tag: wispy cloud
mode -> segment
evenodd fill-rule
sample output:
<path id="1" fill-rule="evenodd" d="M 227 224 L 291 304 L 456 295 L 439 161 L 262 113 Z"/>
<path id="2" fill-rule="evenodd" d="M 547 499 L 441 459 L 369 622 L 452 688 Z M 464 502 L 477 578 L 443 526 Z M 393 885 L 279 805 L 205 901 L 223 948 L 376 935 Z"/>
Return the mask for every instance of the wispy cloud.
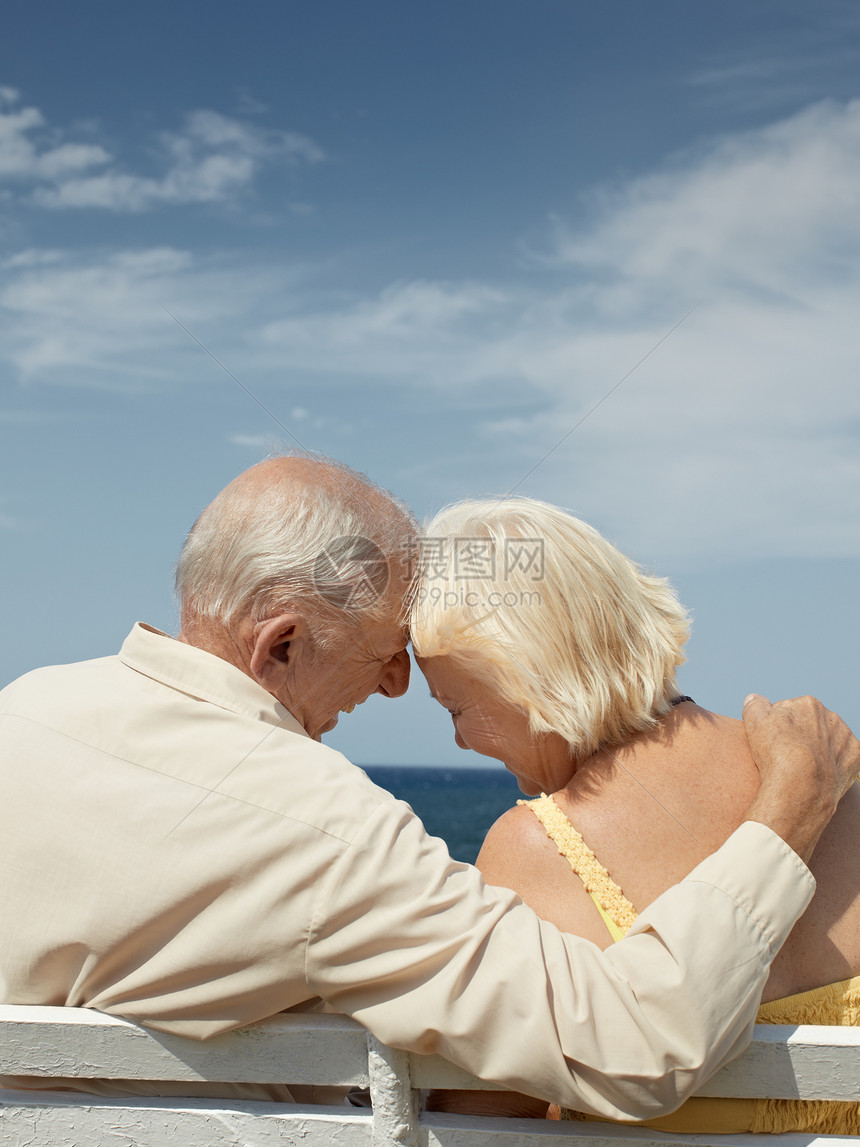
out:
<path id="1" fill-rule="evenodd" d="M 212 379 L 215 368 L 160 310 L 164 303 L 248 385 L 284 388 L 290 404 L 322 391 L 347 394 L 359 383 L 436 396 L 443 425 L 470 418 L 480 465 L 463 456 L 458 464 L 486 491 L 490 471 L 512 486 L 695 304 L 697 311 L 537 472 L 526 488 L 613 526 L 635 552 L 680 552 L 717 557 L 761 552 L 847 554 L 860 553 L 855 511 L 860 484 L 860 346 L 853 334 L 860 303 L 860 102 L 819 104 L 760 130 L 718 139 L 642 178 L 596 191 L 569 222 L 555 221 L 543 262 L 536 260 L 528 286 L 517 283 L 401 281 L 372 294 L 343 294 L 334 265 L 294 275 L 244 261 L 201 260 L 170 248 L 86 258 L 22 252 L 0 297 L 0 331 L 5 332 L 6 354 L 27 378 L 71 382 L 100 378 L 146 386 L 147 381 Z M 264 434 L 235 435 L 236 445 L 257 448 L 272 440 Z M 450 450 L 427 448 L 445 473 L 451 472 Z M 308 414 L 303 425 L 317 428 L 317 414 Z M 516 391 L 516 407 L 499 399 Z"/>
<path id="2" fill-rule="evenodd" d="M 186 251 L 163 247 L 103 255 L 67 252 L 63 258 L 42 263 L 31 257 L 20 267 L 7 272 L 0 294 L 0 356 L 20 381 L 132 389 L 178 383 L 186 386 L 202 379 L 233 386 L 166 313 L 165 307 L 193 329 L 199 327 L 213 354 L 241 369 L 246 367 L 245 339 L 252 329 L 252 314 L 258 318 L 288 291 L 296 269 L 268 268 L 226 258 L 196 258 Z"/>
<path id="3" fill-rule="evenodd" d="M 741 550 L 857 554 L 856 504 L 860 486 L 860 387 L 860 345 L 853 333 L 860 300 L 860 237 L 856 224 L 860 207 L 860 102 L 820 104 L 762 130 L 720 140 L 666 170 L 604 192 L 593 201 L 590 225 L 555 228 L 555 269 L 568 268 L 576 279 L 567 332 L 554 324 L 542 341 L 515 329 L 499 351 L 554 402 L 551 414 L 540 413 L 515 428 L 487 427 L 512 444 L 557 441 L 559 421 L 573 423 L 587 404 L 582 383 L 597 398 L 691 305 L 699 304 L 696 314 L 572 440 L 565 461 L 552 457 L 547 472 L 583 483 L 578 498 L 624 526 L 626 535 L 720 556 Z"/>
<path id="4" fill-rule="evenodd" d="M 521 302 L 513 292 L 481 284 L 415 281 L 392 284 L 374 296 L 359 298 L 311 313 L 304 310 L 261 326 L 255 341 L 258 355 L 273 365 L 281 361 L 308 371 L 425 382 L 447 386 L 471 377 L 481 338 L 520 308 Z"/>
<path id="5" fill-rule="evenodd" d="M 78 173 L 82 170 L 107 163 L 111 157 L 100 145 L 77 143 L 54 143 L 42 114 L 36 107 L 19 107 L 19 93 L 11 87 L 1 87 L 0 92 L 0 179 L 21 181 L 40 180 L 58 180 Z"/>
<path id="6" fill-rule="evenodd" d="M 600 219 L 586 231 L 557 232 L 555 256 L 569 266 L 590 275 L 611 276 L 611 284 L 595 294 L 604 307 L 624 303 L 624 286 L 640 289 L 645 282 L 658 287 L 661 298 L 703 297 L 714 292 L 753 294 L 799 303 L 817 292 L 821 284 L 852 277 L 860 242 L 856 221 L 860 207 L 860 100 L 843 105 L 827 101 L 763 129 L 721 139 L 705 153 L 664 172 L 648 176 L 595 198 Z"/>
<path id="7" fill-rule="evenodd" d="M 273 434 L 233 434 L 228 436 L 228 440 L 231 444 L 267 454 L 275 454 L 292 449 L 294 444 L 285 444 Z"/>
<path id="8" fill-rule="evenodd" d="M 341 434 L 350 432 L 352 428 L 342 420 L 337 420 L 318 415 L 311 415 L 303 408 L 297 407 L 290 410 L 283 420 L 284 427 L 297 436 L 292 437 L 277 433 L 274 429 L 270 432 L 229 434 L 227 440 L 233 445 L 252 449 L 260 455 L 276 455 L 294 450 L 298 446 L 311 449 L 319 442 L 319 431 L 334 431 Z M 297 437 L 309 430 L 313 435 L 312 442 L 304 443 Z"/>
<path id="9" fill-rule="evenodd" d="M 688 73 L 687 83 L 697 96 L 713 106 L 737 111 L 748 117 L 751 112 L 762 114 L 784 114 L 834 94 L 834 77 L 840 74 L 852 76 L 860 65 L 860 15 L 856 5 L 839 0 L 829 3 L 821 1 L 813 14 L 799 9 L 778 25 L 756 33 L 752 30 L 741 48 L 733 43 L 731 53 L 713 53 Z"/>
<path id="10" fill-rule="evenodd" d="M 0 179 L 42 208 L 59 209 L 89 208 L 123 212 L 143 212 L 159 206 L 229 202 L 249 187 L 265 164 L 317 164 L 326 157 L 322 148 L 308 137 L 294 131 L 269 129 L 204 108 L 187 114 L 179 131 L 158 133 L 154 141 L 155 173 L 131 172 L 101 144 L 63 140 L 64 131 L 49 126 L 39 108 L 22 106 L 17 90 L 3 87 L 0 91 Z"/>
<path id="11" fill-rule="evenodd" d="M 860 346 L 853 334 L 860 297 L 860 102 L 822 103 L 759 130 L 719 139 L 645 177 L 593 193 L 578 223 L 554 224 L 550 254 L 551 281 L 527 291 L 470 284 L 405 284 L 345 309 L 269 324 L 261 337 L 310 369 L 303 338 L 316 347 L 316 369 L 344 369 L 347 357 L 397 381 L 415 380 L 447 392 L 445 404 L 482 384 L 516 379 L 533 408 L 514 418 L 489 415 L 477 426 L 489 449 L 503 454 L 513 485 L 694 305 L 699 309 L 537 473 L 528 487 L 614 525 L 634 549 L 709 554 L 715 558 L 748 552 L 859 554 L 856 507 L 860 486 Z"/>
<path id="12" fill-rule="evenodd" d="M 21 251 L 0 262 L 0 267 L 6 270 L 10 270 L 55 264 L 62 262 L 65 254 L 60 250 L 40 249 L 35 248 Z"/>

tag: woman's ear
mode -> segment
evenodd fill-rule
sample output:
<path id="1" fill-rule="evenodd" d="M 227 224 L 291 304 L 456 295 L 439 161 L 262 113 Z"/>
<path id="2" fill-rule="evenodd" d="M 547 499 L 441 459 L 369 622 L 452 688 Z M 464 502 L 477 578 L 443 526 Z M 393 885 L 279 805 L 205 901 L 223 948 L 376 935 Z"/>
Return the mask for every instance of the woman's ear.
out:
<path id="1" fill-rule="evenodd" d="M 250 663 L 251 673 L 261 686 L 277 697 L 281 693 L 287 676 L 293 670 L 301 647 L 306 637 L 307 628 L 303 616 L 296 612 L 287 612 L 258 623 L 254 631 L 254 643 Z"/>

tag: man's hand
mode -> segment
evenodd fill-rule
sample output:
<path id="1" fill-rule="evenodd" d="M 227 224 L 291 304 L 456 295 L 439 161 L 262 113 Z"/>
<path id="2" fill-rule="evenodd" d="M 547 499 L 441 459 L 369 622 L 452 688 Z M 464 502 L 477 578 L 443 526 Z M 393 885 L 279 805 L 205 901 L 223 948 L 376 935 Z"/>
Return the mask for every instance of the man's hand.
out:
<path id="1" fill-rule="evenodd" d="M 807 862 L 839 802 L 855 780 L 860 770 L 860 743 L 843 721 L 814 698 L 806 697 L 771 704 L 763 697 L 752 694 L 745 699 L 743 714 L 745 730 L 752 754 L 762 778 L 761 787 L 745 818 L 763 823 L 777 833 Z"/>

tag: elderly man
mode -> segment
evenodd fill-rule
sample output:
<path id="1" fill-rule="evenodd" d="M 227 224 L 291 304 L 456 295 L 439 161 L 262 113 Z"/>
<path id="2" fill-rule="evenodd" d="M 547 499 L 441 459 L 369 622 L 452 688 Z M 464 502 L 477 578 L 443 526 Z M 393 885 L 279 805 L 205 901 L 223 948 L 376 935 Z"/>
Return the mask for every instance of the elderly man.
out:
<path id="1" fill-rule="evenodd" d="M 129 1017 L 155 1028 L 202 1038 L 316 1000 L 352 1015 L 394 1046 L 441 1054 L 490 1080 L 579 1109 L 613 1116 L 646 1117 L 674 1107 L 747 1039 L 769 963 L 811 896 L 813 881 L 804 863 L 860 761 L 859 747 L 838 719 L 813 702 L 770 709 L 761 698 L 750 707 L 748 728 L 764 782 L 746 824 L 716 853 L 639 917 L 629 936 L 605 953 L 540 921 L 508 891 L 484 887 L 475 869 L 454 862 L 411 812 L 318 738 L 373 692 L 396 698 L 408 687 L 403 558 L 416 538 L 412 518 L 402 505 L 344 466 L 305 457 L 265 462 L 237 478 L 201 516 L 189 535 L 177 569 L 183 616 L 178 640 L 138 624 L 117 657 L 30 673 L 0 693 L 2 910 L 0 981 L 5 1003 L 82 1005 Z M 219 1087 L 218 1094 L 290 1098 L 286 1088 Z"/>

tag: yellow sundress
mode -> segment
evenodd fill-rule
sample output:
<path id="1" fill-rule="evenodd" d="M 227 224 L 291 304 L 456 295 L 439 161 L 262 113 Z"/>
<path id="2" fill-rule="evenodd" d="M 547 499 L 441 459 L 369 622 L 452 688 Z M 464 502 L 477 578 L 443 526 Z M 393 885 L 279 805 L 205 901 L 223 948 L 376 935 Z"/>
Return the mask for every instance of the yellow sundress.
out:
<path id="1" fill-rule="evenodd" d="M 672 1115 L 636 1124 L 658 1130 L 683 1133 L 769 1132 L 774 1133 L 797 1132 L 842 1135 L 860 1135 L 860 1102 L 757 1099 L 724 1099 L 703 1097 L 690 1099 Z M 532 811 L 589 892 L 614 941 L 620 940 L 636 918 L 637 912 L 551 796 L 543 795 L 535 800 L 517 802 Z M 860 1026 L 860 975 L 850 979 L 762 1004 L 757 1014 L 759 1024 L 813 1024 L 843 1026 Z M 598 1118 L 562 1108 L 562 1119 L 589 1120 Z"/>

